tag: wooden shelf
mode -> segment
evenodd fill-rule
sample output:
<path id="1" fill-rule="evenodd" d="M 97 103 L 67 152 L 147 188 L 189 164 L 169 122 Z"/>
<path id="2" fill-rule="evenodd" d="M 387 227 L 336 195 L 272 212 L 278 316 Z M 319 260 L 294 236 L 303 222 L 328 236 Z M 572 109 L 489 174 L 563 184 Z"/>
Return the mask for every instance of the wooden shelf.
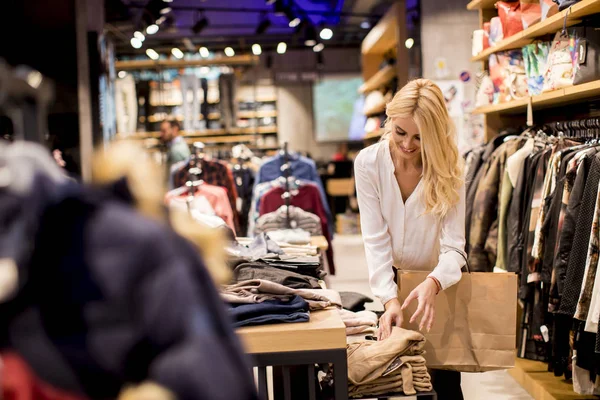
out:
<path id="1" fill-rule="evenodd" d="M 209 120 L 218 120 L 222 117 L 220 113 L 211 113 L 207 116 Z M 165 119 L 159 118 L 155 118 L 154 116 L 150 116 L 149 118 L 149 122 L 152 123 L 162 122 Z M 180 115 L 175 116 L 176 120 L 181 122 L 184 121 L 184 116 Z M 200 114 L 198 119 L 202 120 L 204 119 L 204 115 Z"/>
<path id="2" fill-rule="evenodd" d="M 244 98 L 239 98 L 238 97 L 237 102 L 242 102 L 253 103 L 257 102 L 261 103 L 276 102 L 277 100 L 276 96 L 271 96 L 265 95 L 263 96 L 259 96 L 255 98 L 248 98 L 242 99 Z"/>
<path id="3" fill-rule="evenodd" d="M 226 135 L 232 136 L 239 135 L 253 135 L 258 134 L 265 135 L 277 133 L 277 126 L 264 126 L 262 127 L 240 128 L 232 128 L 228 131 L 224 129 L 210 129 L 199 131 L 194 131 L 190 132 L 186 131 L 181 131 L 182 136 L 185 138 L 198 138 L 215 136 Z M 130 140 L 134 139 L 138 140 L 142 139 L 156 138 L 160 138 L 160 132 L 137 132 L 127 135 L 118 134 L 116 139 L 125 140 Z"/>
<path id="4" fill-rule="evenodd" d="M 361 94 L 378 89 L 393 80 L 396 75 L 396 71 L 395 66 L 389 65 L 378 71 L 375 75 L 362 85 L 360 87 L 358 91 Z"/>
<path id="5" fill-rule="evenodd" d="M 518 358 L 515 363 L 515 367 L 508 371 L 511 376 L 522 386 L 527 390 L 534 399 L 539 400 L 584 400 L 599 399 L 595 396 L 587 396 L 576 394 L 573 389 L 573 385 L 565 380 L 561 377 L 555 377 L 553 373 L 548 371 L 548 367 L 546 363 L 522 359 Z"/>
<path id="6" fill-rule="evenodd" d="M 595 14 L 600 12 L 600 0 L 584 0 L 561 12 L 543 21 L 538 23 L 519 33 L 503 40 L 496 45 L 485 50 L 470 60 L 473 62 L 480 61 L 484 61 L 492 54 L 501 51 L 519 48 L 531 43 L 537 38 L 558 32 L 563 27 L 565 16 L 568 14 L 567 26 L 571 26 L 581 22 L 581 18 Z"/>
<path id="7" fill-rule="evenodd" d="M 396 46 L 398 42 L 397 33 L 398 25 L 397 18 L 399 5 L 395 4 L 390 9 L 384 16 L 370 31 L 362 42 L 361 51 L 362 54 L 383 54 Z"/>
<path id="8" fill-rule="evenodd" d="M 575 102 L 589 99 L 600 94 L 600 80 L 591 82 L 585 84 L 577 85 L 531 97 L 532 104 L 533 108 L 547 108 L 556 106 L 560 107 L 569 102 Z M 510 102 L 482 107 L 475 109 L 472 114 L 490 114 L 506 112 L 518 112 L 526 110 L 529 98 Z"/>
<path id="9" fill-rule="evenodd" d="M 498 0 L 472 0 L 471 2 L 467 4 L 467 9 L 469 10 L 486 9 L 495 9 L 495 4 Z"/>
<path id="10" fill-rule="evenodd" d="M 240 118 L 249 119 L 258 118 L 273 117 L 277 117 L 277 111 L 275 110 L 271 110 L 269 111 L 240 111 L 237 113 L 237 117 Z"/>

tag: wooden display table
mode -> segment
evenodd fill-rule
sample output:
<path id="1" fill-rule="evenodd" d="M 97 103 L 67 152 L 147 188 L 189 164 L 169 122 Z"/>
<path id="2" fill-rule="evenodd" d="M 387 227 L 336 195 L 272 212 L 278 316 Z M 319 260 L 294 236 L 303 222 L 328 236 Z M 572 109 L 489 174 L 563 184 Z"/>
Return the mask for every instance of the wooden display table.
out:
<path id="1" fill-rule="evenodd" d="M 310 312 L 310 322 L 304 323 L 280 324 L 238 328 L 237 332 L 248 354 L 252 356 L 254 366 L 258 367 L 258 380 L 259 394 L 262 399 L 268 399 L 266 372 L 266 366 L 283 366 L 283 376 L 284 394 L 286 399 L 291 398 L 291 389 L 290 366 L 308 365 L 308 383 L 310 400 L 316 399 L 315 364 L 330 363 L 334 365 L 334 378 L 335 400 L 348 400 L 347 363 L 345 326 L 337 309 L 332 309 Z"/>

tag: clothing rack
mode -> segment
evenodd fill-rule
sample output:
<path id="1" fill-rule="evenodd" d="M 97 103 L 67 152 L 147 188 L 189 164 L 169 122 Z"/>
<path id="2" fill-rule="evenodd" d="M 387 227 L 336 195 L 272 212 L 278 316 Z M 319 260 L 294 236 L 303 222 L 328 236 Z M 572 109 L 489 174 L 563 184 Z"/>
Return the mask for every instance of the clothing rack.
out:
<path id="1" fill-rule="evenodd" d="M 288 229 L 291 228 L 290 208 L 291 202 L 291 196 L 289 184 L 289 180 L 292 174 L 291 175 L 292 170 L 291 165 L 289 158 L 288 145 L 287 141 L 282 145 L 281 153 L 284 159 L 284 162 L 280 169 L 281 169 L 282 175 L 285 180 L 284 189 L 285 190 L 281 197 L 285 200 L 286 220 L 286 226 Z"/>
<path id="2" fill-rule="evenodd" d="M 188 195 L 187 202 L 188 210 L 191 214 L 191 203 L 193 200 L 198 187 L 202 185 L 204 182 L 201 178 L 202 174 L 202 170 L 201 165 L 198 161 L 204 158 L 204 144 L 201 142 L 197 142 L 193 143 L 194 151 L 191 156 L 188 170 L 190 179 L 186 183 L 188 190 Z"/>

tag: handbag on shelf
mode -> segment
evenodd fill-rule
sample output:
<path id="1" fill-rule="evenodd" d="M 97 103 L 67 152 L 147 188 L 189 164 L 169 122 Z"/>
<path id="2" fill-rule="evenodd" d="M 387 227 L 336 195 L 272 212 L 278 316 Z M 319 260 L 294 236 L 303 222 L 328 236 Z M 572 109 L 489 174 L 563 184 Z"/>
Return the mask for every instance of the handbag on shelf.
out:
<path id="1" fill-rule="evenodd" d="M 496 5 L 498 11 L 498 15 L 502 23 L 503 31 L 503 37 L 507 38 L 516 34 L 523 30 L 521 3 L 518 1 L 514 2 L 498 1 Z"/>
<path id="2" fill-rule="evenodd" d="M 559 11 L 562 11 L 577 3 L 582 0 L 557 0 L 557 1 L 559 4 Z"/>
<path id="3" fill-rule="evenodd" d="M 541 15 L 542 17 L 540 0 L 520 0 L 520 4 L 522 25 L 523 29 L 526 29 L 535 24 L 541 21 Z"/>
<path id="4" fill-rule="evenodd" d="M 550 42 L 537 42 L 524 46 L 522 52 L 527 80 L 528 90 L 530 95 L 538 95 L 542 93 L 544 84 L 544 72 L 546 68 L 546 65 L 551 44 Z"/>
<path id="5" fill-rule="evenodd" d="M 576 53 L 577 57 L 576 61 L 577 65 L 574 80 L 574 84 L 581 84 L 600 79 L 600 28 L 596 28 L 597 24 L 593 23 L 578 27 L 570 28 L 574 33 L 577 47 Z"/>
<path id="6" fill-rule="evenodd" d="M 467 260 L 467 272 L 462 274 L 462 279 L 456 284 L 438 294 L 435 301 L 435 319 L 431 330 L 424 334 L 426 338 L 424 357 L 428 368 L 469 372 L 482 372 L 514 368 L 516 355 L 517 307 L 517 275 L 512 273 L 501 273 L 471 272 Z M 430 272 L 420 272 L 398 271 L 399 298 L 401 302 L 421 283 L 427 278 Z M 404 321 L 409 321 L 419 304 L 413 300 L 404 312 Z M 418 322 L 413 324 L 408 323 L 406 329 L 418 330 Z M 466 259 L 465 253 L 458 251 L 462 256 Z"/>
<path id="7" fill-rule="evenodd" d="M 577 60 L 575 36 L 563 30 L 556 33 L 550 49 L 544 75 L 544 81 L 543 92 L 547 92 L 559 89 L 573 85 L 577 66 Z"/>
<path id="8" fill-rule="evenodd" d="M 504 39 L 503 29 L 502 22 L 499 17 L 493 17 L 490 21 L 490 29 L 488 37 L 489 45 L 494 47 L 498 43 Z"/>

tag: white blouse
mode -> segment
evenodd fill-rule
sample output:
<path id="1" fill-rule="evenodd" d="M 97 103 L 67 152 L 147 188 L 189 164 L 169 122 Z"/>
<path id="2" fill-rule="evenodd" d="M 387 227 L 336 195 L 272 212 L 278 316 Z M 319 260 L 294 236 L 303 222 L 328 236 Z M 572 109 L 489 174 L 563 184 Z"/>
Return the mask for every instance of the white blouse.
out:
<path id="1" fill-rule="evenodd" d="M 432 271 L 429 276 L 435 277 L 445 289 L 457 283 L 461 278 L 461 269 L 466 263 L 459 251 L 464 254 L 465 238 L 465 188 L 461 190 L 459 203 L 442 219 L 431 214 L 424 214 L 425 204 L 421 197 L 423 189 L 421 180 L 405 204 L 394 173 L 395 169 L 392 159 L 388 141 L 382 141 L 361 151 L 355 160 L 355 176 L 362 231 L 372 291 L 384 304 L 397 296 L 398 289 L 394 277 L 393 266 L 401 270 L 424 271 Z"/>

